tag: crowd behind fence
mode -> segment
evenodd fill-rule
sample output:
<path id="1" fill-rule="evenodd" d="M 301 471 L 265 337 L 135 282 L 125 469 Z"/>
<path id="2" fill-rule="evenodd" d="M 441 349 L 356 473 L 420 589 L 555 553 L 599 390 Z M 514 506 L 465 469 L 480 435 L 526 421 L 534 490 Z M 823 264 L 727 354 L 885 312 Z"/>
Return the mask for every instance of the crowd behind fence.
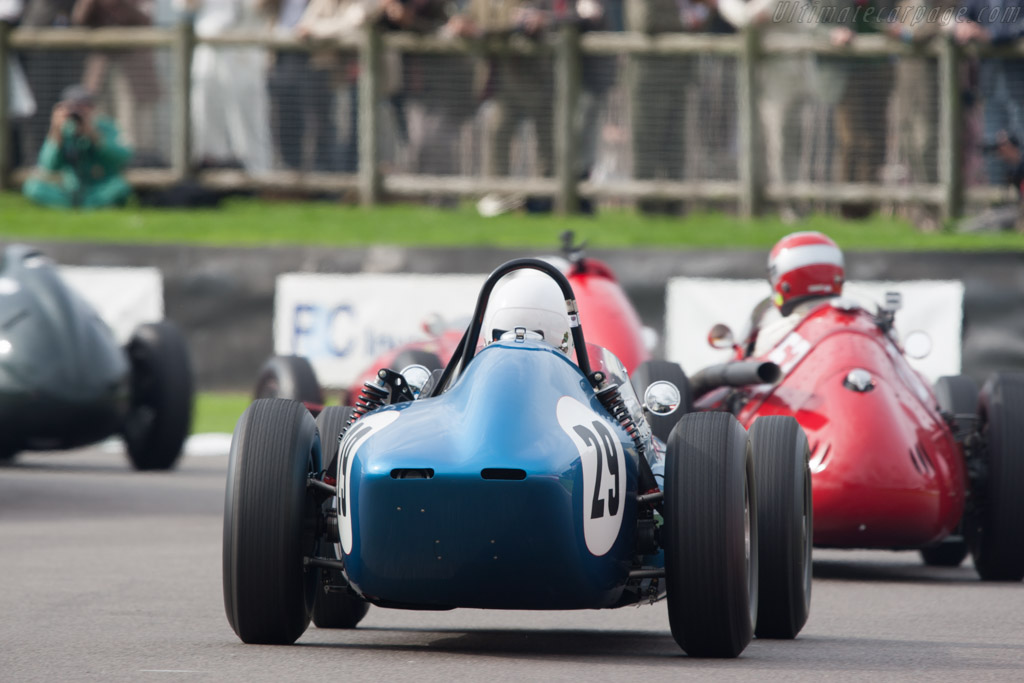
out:
<path id="1" fill-rule="evenodd" d="M 852 204 L 913 206 L 941 218 L 962 215 L 964 207 L 1016 200 L 997 161 L 983 155 L 985 103 L 965 97 L 970 72 L 985 58 L 997 55 L 1004 63 L 1009 107 L 1024 108 L 1024 43 L 965 49 L 944 32 L 914 45 L 871 34 L 839 47 L 820 34 L 793 35 L 748 29 L 734 34 L 585 32 L 568 23 L 537 40 L 515 35 L 473 40 L 383 30 L 370 24 L 349 38 L 311 41 L 255 30 L 202 38 L 187 21 L 172 28 L 10 29 L 0 22 L 0 187 L 11 187 L 26 177 L 47 129 L 51 105 L 64 85 L 95 79 L 101 108 L 115 117 L 136 153 L 129 179 L 138 186 L 169 186 L 191 178 L 208 187 L 351 193 L 370 205 L 390 195 L 444 199 L 490 194 L 539 200 L 568 213 L 590 200 L 632 202 L 645 209 L 673 212 L 686 203 L 734 207 L 747 216 L 771 207 L 783 211 Z M 18 58 L 38 106 L 32 116 L 18 116 L 11 109 L 10 59 Z"/>

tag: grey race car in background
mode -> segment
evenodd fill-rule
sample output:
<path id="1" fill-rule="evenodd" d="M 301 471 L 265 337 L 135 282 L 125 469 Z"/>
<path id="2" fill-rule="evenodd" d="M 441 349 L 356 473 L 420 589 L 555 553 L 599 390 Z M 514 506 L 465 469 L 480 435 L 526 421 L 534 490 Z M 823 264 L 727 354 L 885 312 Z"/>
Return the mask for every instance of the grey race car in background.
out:
<path id="1" fill-rule="evenodd" d="M 169 469 L 175 465 L 190 429 L 194 391 L 188 351 L 183 334 L 168 321 L 140 325 L 123 348 L 97 312 L 62 280 L 53 261 L 33 247 L 13 244 L 5 249 L 0 259 L 0 461 L 10 461 L 19 451 L 67 449 L 88 445 L 118 434 L 123 437 L 132 466 L 141 470 Z"/>

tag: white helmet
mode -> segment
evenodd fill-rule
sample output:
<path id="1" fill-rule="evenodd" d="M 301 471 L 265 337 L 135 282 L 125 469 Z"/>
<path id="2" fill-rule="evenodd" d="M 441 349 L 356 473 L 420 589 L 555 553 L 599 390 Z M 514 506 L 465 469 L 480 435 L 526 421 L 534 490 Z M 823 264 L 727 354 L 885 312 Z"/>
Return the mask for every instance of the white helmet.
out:
<path id="1" fill-rule="evenodd" d="M 483 334 L 487 344 L 500 339 L 505 335 L 514 336 L 517 328 L 524 330 L 533 339 L 537 334 L 546 342 L 567 353 L 572 349 L 572 339 L 565 298 L 556 282 L 547 275 L 533 269 L 525 269 L 513 272 L 499 281 L 492 292 L 483 323 Z"/>

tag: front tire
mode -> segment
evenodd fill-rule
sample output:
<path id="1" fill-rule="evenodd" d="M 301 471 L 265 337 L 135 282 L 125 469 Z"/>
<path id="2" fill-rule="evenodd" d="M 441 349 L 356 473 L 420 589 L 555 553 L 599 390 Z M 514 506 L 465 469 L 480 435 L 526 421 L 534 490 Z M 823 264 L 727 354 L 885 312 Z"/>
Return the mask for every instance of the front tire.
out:
<path id="1" fill-rule="evenodd" d="M 960 536 L 954 536 L 943 540 L 939 545 L 920 549 L 920 554 L 925 565 L 937 567 L 959 567 L 968 554 L 968 546 L 965 540 Z"/>
<path id="2" fill-rule="evenodd" d="M 694 413 L 682 416 L 669 437 L 665 478 L 665 520 L 662 536 L 665 555 L 667 603 L 672 636 L 687 654 L 697 657 L 737 657 L 750 642 L 756 617 L 758 596 L 757 515 L 754 470 L 746 432 L 734 416 L 726 413 Z"/>
<path id="3" fill-rule="evenodd" d="M 316 546 L 316 499 L 307 489 L 307 479 L 321 470 L 322 462 L 320 440 L 313 417 L 301 403 L 284 399 L 260 399 L 251 404 L 241 416 L 232 438 L 227 481 L 223 541 L 223 584 L 225 608 L 230 625 L 244 643 L 291 644 L 305 631 L 309 624 L 319 570 L 304 568 L 303 558 L 314 554 Z"/>
<path id="4" fill-rule="evenodd" d="M 341 572 L 335 569 L 323 570 L 323 580 L 317 590 L 312 615 L 313 623 L 319 628 L 331 628 L 350 629 L 355 627 L 368 612 L 369 604 L 347 591 L 337 589 L 347 584 Z M 328 464 L 327 475 L 333 477 L 335 473 L 329 469 L 334 464 L 339 444 L 339 436 L 348 424 L 354 410 L 350 407 L 328 406 L 317 416 L 316 423 L 321 440 L 324 462 Z M 335 544 L 321 540 L 321 556 L 339 560 Z M 333 501 L 324 504 L 329 506 Z"/>
<path id="5" fill-rule="evenodd" d="M 1024 499 L 1024 451 L 1024 374 L 995 374 L 986 383 L 981 394 L 982 435 L 985 440 L 987 471 L 983 490 L 975 497 L 979 499 L 977 511 L 971 515 L 965 530 L 975 567 L 980 577 L 988 581 L 1020 581 L 1024 576 Z"/>
<path id="6" fill-rule="evenodd" d="M 794 418 L 786 416 L 767 416 L 756 419 L 749 432 L 757 485 L 759 592 L 758 616 L 755 634 L 760 638 L 794 639 L 807 621 L 810 607 L 812 576 L 813 510 L 811 492 L 811 478 L 808 465 L 809 449 L 806 436 Z"/>
<path id="7" fill-rule="evenodd" d="M 173 467 L 180 456 L 191 426 L 194 396 L 194 388 L 187 344 L 184 337 L 177 327 L 168 321 L 141 325 L 133 335 L 126 348 L 131 367 L 131 404 L 122 432 L 130 460 L 137 470 L 165 470 Z"/>

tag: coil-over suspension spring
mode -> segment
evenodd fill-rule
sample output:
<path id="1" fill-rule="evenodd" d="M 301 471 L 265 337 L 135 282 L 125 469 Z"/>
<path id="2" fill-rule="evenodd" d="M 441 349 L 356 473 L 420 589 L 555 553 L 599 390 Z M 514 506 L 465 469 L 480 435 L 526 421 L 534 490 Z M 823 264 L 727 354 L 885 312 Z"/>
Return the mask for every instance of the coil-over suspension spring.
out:
<path id="1" fill-rule="evenodd" d="M 645 494 L 655 492 L 660 496 L 660 490 L 647 457 L 645 445 L 640 430 L 634 421 L 616 384 L 611 384 L 596 393 L 597 398 L 619 423 L 632 439 L 635 445 L 638 457 L 638 482 L 640 492 Z M 642 496 L 637 501 L 643 503 L 642 507 L 646 510 L 648 505 L 660 509 L 660 498 L 653 502 L 642 502 Z"/>
<path id="2" fill-rule="evenodd" d="M 376 381 L 365 383 L 356 402 L 354 410 L 346 428 L 364 415 L 377 409 L 386 404 L 411 401 L 416 399 L 404 378 L 401 374 L 390 369 L 385 368 L 378 371 Z"/>
<path id="3" fill-rule="evenodd" d="M 628 410 L 616 384 L 612 384 L 596 393 L 597 398 L 627 432 L 634 442 L 639 456 L 643 457 L 645 453 L 644 443 L 641 438 L 640 432 Z"/>
<path id="4" fill-rule="evenodd" d="M 389 392 L 386 387 L 382 387 L 373 382 L 366 382 L 363 387 L 359 395 L 353 412 L 348 424 L 350 424 L 367 413 L 377 409 L 383 405 L 389 396 Z"/>

